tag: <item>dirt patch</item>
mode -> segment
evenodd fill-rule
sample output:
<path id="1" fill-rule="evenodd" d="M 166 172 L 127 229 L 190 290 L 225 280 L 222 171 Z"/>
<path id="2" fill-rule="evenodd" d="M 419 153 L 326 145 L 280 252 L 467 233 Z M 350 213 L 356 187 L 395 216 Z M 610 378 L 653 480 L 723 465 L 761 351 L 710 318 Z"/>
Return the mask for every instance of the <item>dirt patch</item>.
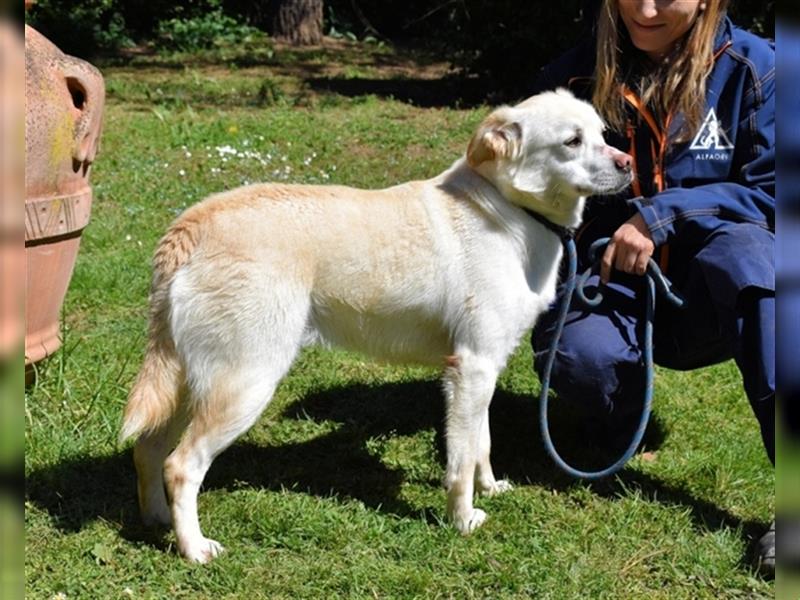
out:
<path id="1" fill-rule="evenodd" d="M 455 71 L 449 62 L 431 54 L 417 50 L 395 47 L 390 48 L 373 44 L 362 43 L 326 37 L 320 45 L 300 48 L 277 42 L 273 42 L 276 59 L 282 64 L 281 56 L 300 60 L 280 65 L 287 75 L 299 75 L 297 70 L 313 64 L 316 75 L 326 77 L 348 76 L 355 66 L 371 71 L 373 76 L 385 79 L 402 78 L 435 79 L 453 75 Z"/>
<path id="2" fill-rule="evenodd" d="M 151 46 L 137 46 L 121 49 L 117 56 L 100 62 L 111 66 L 124 68 L 173 71 L 179 69 L 201 67 L 209 75 L 219 72 L 229 73 L 231 66 L 243 68 L 269 67 L 275 74 L 301 78 L 310 76 L 331 77 L 349 76 L 355 68 L 369 70 L 373 76 L 387 79 L 404 78 L 436 79 L 452 75 L 456 72 L 449 62 L 432 53 L 415 49 L 361 42 L 325 37 L 321 44 L 299 47 L 275 40 L 269 40 L 264 46 L 245 49 L 237 53 L 235 49 L 225 49 L 218 51 L 201 51 L 191 54 L 184 53 L 160 54 Z"/>

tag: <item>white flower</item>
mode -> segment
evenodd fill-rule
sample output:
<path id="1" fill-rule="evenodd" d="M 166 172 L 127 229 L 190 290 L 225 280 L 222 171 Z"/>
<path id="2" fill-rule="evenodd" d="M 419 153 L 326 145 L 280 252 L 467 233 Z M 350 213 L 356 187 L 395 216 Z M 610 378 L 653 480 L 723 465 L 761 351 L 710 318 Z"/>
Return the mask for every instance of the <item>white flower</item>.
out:
<path id="1" fill-rule="evenodd" d="M 186 174 L 185 170 L 184 169 L 180 169 L 179 171 L 179 175 L 181 176 L 185 176 Z"/>
<path id="2" fill-rule="evenodd" d="M 192 157 L 192 153 L 188 151 L 185 152 L 185 156 L 186 158 L 190 158 Z"/>
<path id="3" fill-rule="evenodd" d="M 126 241 L 130 241 L 132 240 L 132 236 L 129 234 L 127 235 L 126 235 L 125 239 Z"/>
<path id="4" fill-rule="evenodd" d="M 129 587 L 125 587 L 122 591 L 123 596 L 124 595 L 133 598 L 134 594 L 133 590 Z"/>
<path id="5" fill-rule="evenodd" d="M 50 600 L 66 600 L 67 598 L 66 594 L 63 592 L 58 592 L 52 596 Z"/>

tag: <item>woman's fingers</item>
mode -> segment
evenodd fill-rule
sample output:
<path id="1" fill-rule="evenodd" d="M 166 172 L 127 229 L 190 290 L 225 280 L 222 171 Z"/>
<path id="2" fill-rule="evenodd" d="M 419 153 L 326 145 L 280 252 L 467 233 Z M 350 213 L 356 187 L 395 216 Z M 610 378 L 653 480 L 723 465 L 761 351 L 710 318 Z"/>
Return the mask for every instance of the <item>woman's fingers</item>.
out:
<path id="1" fill-rule="evenodd" d="M 610 280 L 611 270 L 615 260 L 616 250 L 616 245 L 613 238 L 608 244 L 601 260 L 600 273 L 600 277 L 603 284 L 607 284 Z"/>
<path id="2" fill-rule="evenodd" d="M 610 280 L 612 267 L 625 273 L 643 275 L 645 274 L 650 258 L 654 251 L 654 245 L 638 213 L 631 219 L 619 227 L 612 237 L 602 257 L 600 271 L 601 282 L 606 283 Z"/>

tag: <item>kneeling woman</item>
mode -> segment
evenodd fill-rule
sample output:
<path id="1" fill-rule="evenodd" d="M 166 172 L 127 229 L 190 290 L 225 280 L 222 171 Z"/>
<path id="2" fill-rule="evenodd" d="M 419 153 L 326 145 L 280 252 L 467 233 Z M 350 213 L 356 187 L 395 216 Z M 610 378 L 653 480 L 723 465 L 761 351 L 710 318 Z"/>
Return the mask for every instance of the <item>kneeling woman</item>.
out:
<path id="1" fill-rule="evenodd" d="M 590 99 L 609 125 L 609 143 L 634 156 L 636 181 L 624 197 L 590 199 L 577 239 L 579 255 L 585 259 L 588 246 L 600 237 L 611 237 L 594 283 L 606 283 L 602 307 L 591 311 L 577 305 L 571 307 L 552 372 L 552 385 L 561 398 L 582 404 L 612 436 L 616 427 L 637 419 L 644 392 L 644 374 L 639 340 L 644 311 L 642 274 L 652 256 L 689 302 L 683 311 L 662 302 L 657 309 L 654 326 L 656 364 L 676 369 L 692 369 L 734 358 L 743 378 L 745 391 L 758 421 L 767 454 L 774 465 L 775 395 L 774 177 L 775 95 L 774 47 L 765 40 L 734 26 L 725 16 L 727 0 L 686 0 L 662 3 L 652 0 L 603 0 L 595 36 L 545 68 L 532 92 L 567 86 L 579 97 Z M 532 339 L 540 373 L 558 311 L 552 310 L 538 324 Z M 768 574 L 774 571 L 774 526 L 761 541 L 761 566 Z"/>

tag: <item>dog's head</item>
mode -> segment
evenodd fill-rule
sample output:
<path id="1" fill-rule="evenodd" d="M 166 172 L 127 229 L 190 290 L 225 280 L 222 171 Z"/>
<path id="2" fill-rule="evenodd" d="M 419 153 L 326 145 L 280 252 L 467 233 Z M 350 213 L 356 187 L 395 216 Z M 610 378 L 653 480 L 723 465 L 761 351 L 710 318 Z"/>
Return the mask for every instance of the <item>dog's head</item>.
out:
<path id="1" fill-rule="evenodd" d="M 579 198 L 591 195 L 617 193 L 631 183 L 633 175 L 630 156 L 606 144 L 603 138 L 604 122 L 590 104 L 577 99 L 568 90 L 561 89 L 534 96 L 513 107 L 505 106 L 494 111 L 480 125 L 467 150 L 467 162 L 476 171 L 489 180 L 512 202 L 539 211 L 548 207 L 558 210 L 569 210 Z"/>

